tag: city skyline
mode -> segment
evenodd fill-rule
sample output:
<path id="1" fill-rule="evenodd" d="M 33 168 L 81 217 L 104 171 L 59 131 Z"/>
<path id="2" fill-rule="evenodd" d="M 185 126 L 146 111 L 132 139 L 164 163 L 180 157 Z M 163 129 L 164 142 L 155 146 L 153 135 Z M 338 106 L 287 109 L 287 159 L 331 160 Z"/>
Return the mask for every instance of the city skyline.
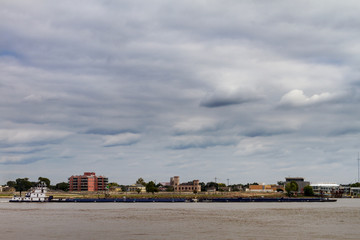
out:
<path id="1" fill-rule="evenodd" d="M 165 176 L 180 176 L 185 181 L 201 176 L 204 182 L 212 181 L 216 176 L 220 181 L 238 183 L 256 182 L 272 183 L 289 176 L 299 176 L 314 182 L 353 183 L 359 178 L 358 163 L 360 124 L 358 106 L 360 102 L 359 41 L 360 3 L 353 1 L 291 1 L 249 1 L 191 1 L 171 2 L 158 0 L 150 2 L 118 1 L 87 1 L 35 2 L 5 0 L 0 2 L 0 174 L 1 182 L 24 177 L 35 179 L 40 176 L 49 177 L 54 182 L 66 181 L 70 175 L 91 171 L 103 174 L 115 182 L 131 184 L 139 177 L 160 182 L 166 180 Z"/>

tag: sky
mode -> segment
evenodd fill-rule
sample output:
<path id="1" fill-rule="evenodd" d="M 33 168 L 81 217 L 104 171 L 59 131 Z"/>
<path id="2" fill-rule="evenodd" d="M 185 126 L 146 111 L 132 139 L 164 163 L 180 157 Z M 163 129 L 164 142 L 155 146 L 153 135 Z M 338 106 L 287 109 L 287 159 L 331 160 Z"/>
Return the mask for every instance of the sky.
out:
<path id="1" fill-rule="evenodd" d="M 140 176 L 147 181 L 166 182 L 173 176 L 180 176 L 181 183 L 197 179 L 204 182 L 215 181 L 232 184 L 249 182 L 274 183 L 288 177 L 302 177 L 313 183 L 325 182 L 352 183 L 358 180 L 358 153 L 360 149 L 360 71 L 360 3 L 356 1 L 240 1 L 236 0 L 160 1 L 87 0 L 71 1 L 23 1 L 1 0 L 0 8 L 0 185 L 17 178 L 27 177 L 34 181 L 40 176 L 49 178 L 54 183 L 65 181 L 72 175 L 80 175 L 87 170 L 108 177 L 110 182 L 132 185 Z"/>

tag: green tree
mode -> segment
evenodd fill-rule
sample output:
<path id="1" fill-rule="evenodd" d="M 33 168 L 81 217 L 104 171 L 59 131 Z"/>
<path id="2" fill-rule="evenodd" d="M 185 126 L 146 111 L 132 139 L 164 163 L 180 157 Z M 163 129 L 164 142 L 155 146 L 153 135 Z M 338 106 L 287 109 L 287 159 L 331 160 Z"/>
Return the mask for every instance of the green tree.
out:
<path id="1" fill-rule="evenodd" d="M 62 183 L 58 183 L 55 185 L 55 189 L 64 191 L 68 191 L 69 189 L 69 183 L 65 182 L 60 182 Z"/>
<path id="2" fill-rule="evenodd" d="M 136 188 L 137 193 L 140 194 L 141 190 L 140 188 Z"/>
<path id="3" fill-rule="evenodd" d="M 201 182 L 199 183 L 201 187 L 201 191 L 206 191 L 206 184 L 203 182 Z"/>
<path id="4" fill-rule="evenodd" d="M 289 197 L 290 196 L 293 194 L 293 193 L 298 191 L 298 184 L 294 181 L 292 181 L 290 182 L 285 185 L 285 189 Z"/>
<path id="5" fill-rule="evenodd" d="M 360 182 L 356 182 L 358 183 L 351 184 L 350 187 L 360 187 Z"/>
<path id="6" fill-rule="evenodd" d="M 305 186 L 303 190 L 304 190 L 304 196 L 314 196 L 313 188 L 309 185 Z"/>
<path id="7" fill-rule="evenodd" d="M 214 182 L 208 182 L 205 187 L 206 191 L 210 189 L 216 189 L 214 190 L 218 191 L 218 183 Z"/>
<path id="8" fill-rule="evenodd" d="M 21 192 L 23 191 L 27 191 L 28 190 L 32 187 L 32 183 L 30 182 L 28 178 L 18 178 L 17 180 L 16 178 L 16 183 L 15 187 L 16 191 L 19 191 L 20 192 L 20 196 L 21 196 Z"/>
<path id="9" fill-rule="evenodd" d="M 50 188 L 50 180 L 47 178 L 43 177 L 39 177 L 38 180 L 40 182 L 44 182 L 48 188 L 49 186 Z"/>
<path id="10" fill-rule="evenodd" d="M 140 184 L 144 186 L 148 185 L 147 184 L 144 180 L 143 178 L 139 178 L 136 182 L 136 184 Z"/>
<path id="11" fill-rule="evenodd" d="M 282 181 L 278 181 L 277 184 L 281 186 L 284 186 L 286 182 Z"/>
<path id="12" fill-rule="evenodd" d="M 110 182 L 112 183 L 108 183 L 107 187 L 108 185 L 108 188 L 115 187 L 119 187 L 119 184 L 115 182 Z"/>
<path id="13" fill-rule="evenodd" d="M 146 186 L 146 191 L 148 192 L 155 193 L 153 192 L 158 192 L 158 189 L 153 181 L 151 181 L 147 183 Z"/>
<path id="14" fill-rule="evenodd" d="M 8 181 L 6 185 L 9 187 L 14 187 L 15 189 L 16 183 L 15 181 Z"/>

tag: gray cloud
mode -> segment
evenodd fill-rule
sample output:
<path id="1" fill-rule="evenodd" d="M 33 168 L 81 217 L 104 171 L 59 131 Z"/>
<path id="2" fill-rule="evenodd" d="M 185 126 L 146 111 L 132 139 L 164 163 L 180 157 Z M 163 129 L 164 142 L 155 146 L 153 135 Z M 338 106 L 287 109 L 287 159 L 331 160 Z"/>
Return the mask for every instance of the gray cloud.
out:
<path id="1" fill-rule="evenodd" d="M 244 136 L 251 137 L 257 137 L 261 136 L 261 137 L 278 135 L 287 134 L 294 132 L 294 129 L 285 129 L 287 128 L 281 129 L 265 129 L 257 128 L 255 129 L 247 130 L 242 133 Z"/>
<path id="2" fill-rule="evenodd" d="M 212 108 L 228 106 L 233 105 L 237 105 L 255 101 L 259 100 L 259 98 L 255 96 L 250 96 L 250 94 L 246 94 L 238 92 L 239 93 L 233 93 L 229 94 L 223 93 L 225 94 L 211 94 L 207 96 L 201 101 L 200 106 L 205 107 Z"/>
<path id="3" fill-rule="evenodd" d="M 303 176 L 314 181 L 350 181 L 354 163 L 353 155 L 358 152 L 359 86 L 358 82 L 360 5 L 356 2 L 321 1 L 317 2 L 254 2 L 228 1 L 224 3 L 212 1 L 206 3 L 190 1 L 171 3 L 162 0 L 151 2 L 96 1 L 91 0 L 74 5 L 72 1 L 61 1 L 49 4 L 20 1 L 2 1 L 0 21 L 0 150 L 3 155 L 0 161 L 7 168 L 0 171 L 0 180 L 8 181 L 1 176 L 22 177 L 31 171 L 33 179 L 48 172 L 53 181 L 65 181 L 69 175 L 82 172 L 85 166 L 118 182 L 127 184 L 141 176 L 152 180 L 177 174 L 189 179 L 198 178 L 204 181 L 218 177 L 231 178 L 233 183 L 255 181 L 273 183 L 290 175 Z"/>
<path id="4" fill-rule="evenodd" d="M 174 144 L 170 146 L 171 149 L 180 150 L 194 148 L 206 148 L 218 146 L 225 146 L 234 145 L 236 142 L 236 140 L 232 138 L 217 137 L 213 137 L 207 136 L 208 137 L 200 136 L 185 136 L 180 137 L 176 137 L 174 140 Z"/>

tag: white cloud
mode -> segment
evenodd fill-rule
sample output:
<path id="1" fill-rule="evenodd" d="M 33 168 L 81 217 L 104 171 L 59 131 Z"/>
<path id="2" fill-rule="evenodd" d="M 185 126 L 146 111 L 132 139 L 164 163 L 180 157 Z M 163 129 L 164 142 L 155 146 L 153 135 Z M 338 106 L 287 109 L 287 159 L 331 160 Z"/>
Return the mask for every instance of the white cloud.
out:
<path id="1" fill-rule="evenodd" d="M 237 145 L 235 155 L 247 156 L 251 155 L 260 154 L 266 153 L 272 149 L 272 145 L 270 141 L 263 138 L 246 138 L 248 139 L 244 139 Z"/>
<path id="2" fill-rule="evenodd" d="M 140 134 L 128 133 L 124 133 L 122 134 L 113 135 L 105 136 L 103 137 L 104 141 L 103 146 L 108 147 L 126 145 L 131 145 L 136 143 L 139 141 L 140 141 L 141 136 Z"/>
<path id="3" fill-rule="evenodd" d="M 184 121 L 179 122 L 175 123 L 174 128 L 177 133 L 197 132 L 202 131 L 211 130 L 215 129 L 218 123 L 215 119 L 208 118 L 202 117 L 194 117 L 196 118 L 191 118 Z"/>
<path id="4" fill-rule="evenodd" d="M 27 96 L 23 99 L 27 102 L 41 102 L 43 101 L 43 97 L 39 95 L 36 95 L 32 94 Z"/>
<path id="5" fill-rule="evenodd" d="M 0 129 L 0 144 L 11 145 L 35 145 L 39 144 L 44 145 L 56 142 L 61 140 L 70 135 L 71 133 L 66 131 L 50 130 L 42 130 L 20 129 Z"/>
<path id="6" fill-rule="evenodd" d="M 280 101 L 280 105 L 283 106 L 289 106 L 298 107 L 314 105 L 322 103 L 328 102 L 336 98 L 336 96 L 337 95 L 326 92 L 320 94 L 316 94 L 310 97 L 305 95 L 303 91 L 301 90 L 296 89 L 289 92 L 282 97 Z"/>
<path id="7" fill-rule="evenodd" d="M 3 164 L 14 164 L 19 163 L 23 161 L 23 157 L 21 156 L 1 156 L 0 159 L 0 163 Z"/>

